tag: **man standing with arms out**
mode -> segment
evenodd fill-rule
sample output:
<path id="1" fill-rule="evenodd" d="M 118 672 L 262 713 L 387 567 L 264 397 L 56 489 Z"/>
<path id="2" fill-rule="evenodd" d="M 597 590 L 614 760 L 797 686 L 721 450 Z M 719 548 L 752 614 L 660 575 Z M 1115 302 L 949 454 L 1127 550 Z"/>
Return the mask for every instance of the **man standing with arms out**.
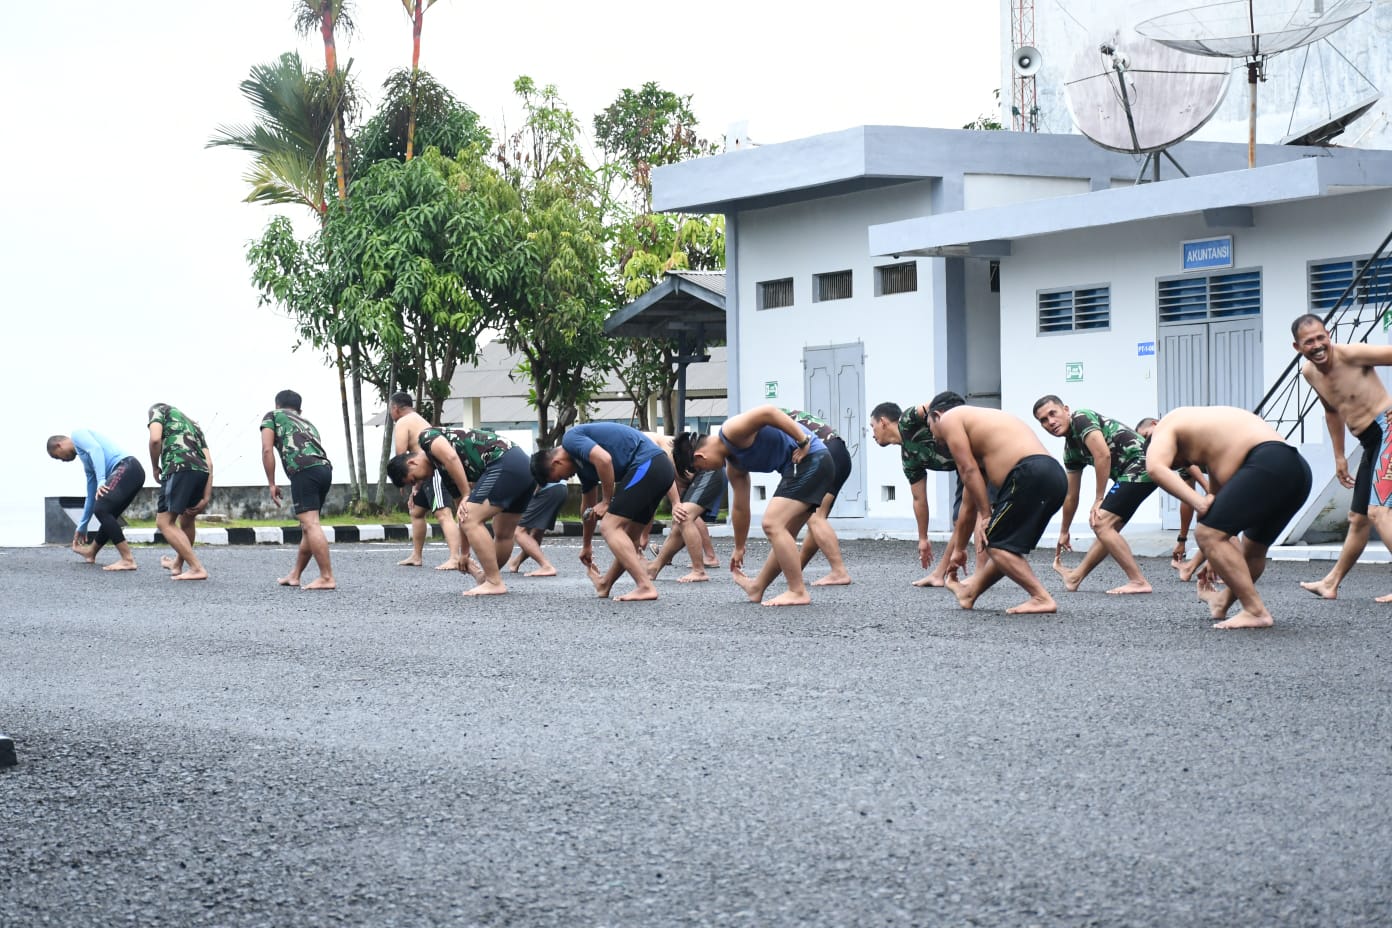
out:
<path id="1" fill-rule="evenodd" d="M 155 403 L 148 410 L 149 450 L 154 478 L 161 488 L 157 511 L 157 527 L 175 552 L 174 558 L 161 557 L 161 565 L 169 569 L 173 580 L 204 580 L 209 576 L 195 552 L 196 516 L 207 509 L 213 486 L 213 466 L 204 434 L 198 424 L 167 403 Z"/>
<path id="2" fill-rule="evenodd" d="M 675 439 L 673 456 L 679 471 L 708 471 L 726 468 L 730 489 L 730 514 L 735 546 L 731 561 L 732 576 L 750 600 L 768 606 L 806 605 L 812 602 L 803 579 L 797 535 L 822 503 L 837 474 L 824 442 L 773 405 L 764 405 L 727 419 L 715 437 L 685 433 Z M 756 577 L 750 578 L 742 571 L 750 517 L 750 473 L 780 473 L 780 481 L 764 512 L 762 527 L 772 550 Z M 788 590 L 769 600 L 762 601 L 763 594 L 781 572 L 785 578 Z"/>
<path id="3" fill-rule="evenodd" d="M 1003 577 L 1009 577 L 1029 594 L 1029 600 L 1006 611 L 1011 614 L 1056 612 L 1058 605 L 1033 572 L 1027 560 L 1053 515 L 1060 509 L 1067 491 L 1067 479 L 1058 461 L 1048 454 L 1030 427 L 1016 417 L 999 410 L 966 406 L 962 396 L 944 391 L 929 403 L 930 426 L 937 441 L 945 445 L 956 463 L 959 477 L 965 485 L 963 505 L 956 521 L 946 583 L 963 609 L 971 609 L 980 595 Z M 984 533 L 989 557 L 967 581 L 958 581 L 957 570 L 966 564 L 966 548 L 979 512 L 992 512 Z M 988 494 L 987 482 L 1000 488 L 993 508 Z"/>
<path id="4" fill-rule="evenodd" d="M 282 586 L 301 586 L 301 575 L 312 557 L 319 570 L 319 577 L 302 588 L 306 590 L 334 590 L 336 586 L 331 567 L 329 547 L 320 522 L 320 512 L 332 485 L 332 469 L 316 427 L 301 415 L 302 396 L 291 390 L 282 390 L 275 397 L 275 409 L 265 415 L 261 423 L 262 460 L 272 500 L 281 507 L 281 492 L 276 483 L 275 463 L 277 451 L 290 482 L 293 508 L 301 528 L 301 538 L 292 572 L 276 581 Z"/>
<path id="5" fill-rule="evenodd" d="M 944 446 L 937 442 L 929 425 L 927 404 L 919 405 L 903 410 L 895 403 L 885 402 L 876 406 L 870 413 L 872 435 L 878 446 L 900 445 L 903 471 L 910 485 L 918 534 L 918 552 L 921 566 L 926 570 L 933 560 L 932 545 L 928 538 L 929 512 L 926 487 L 927 471 L 950 473 L 956 471 L 956 465 Z M 914 582 L 914 586 L 942 587 L 953 550 L 950 546 L 928 576 Z M 959 480 L 957 488 L 957 502 L 954 507 L 954 521 L 960 509 L 962 485 Z"/>
<path id="6" fill-rule="evenodd" d="M 51 458 L 69 462 L 80 456 L 86 476 L 86 501 L 71 547 L 88 563 L 95 563 L 96 555 L 107 542 L 114 543 L 120 555 L 119 560 L 104 567 L 105 571 L 124 571 L 138 569 L 121 527 L 120 517 L 144 484 L 145 473 L 138 460 L 122 451 L 108 439 L 88 429 L 77 429 L 70 435 L 54 435 L 47 440 L 47 451 Z M 94 515 L 101 525 L 95 537 L 89 541 L 86 529 Z"/>
<path id="7" fill-rule="evenodd" d="M 830 511 L 851 474 L 853 460 L 845 442 L 825 420 L 804 411 L 783 409 L 784 412 L 822 441 L 830 454 L 835 468 L 835 477 L 817 510 L 808 521 L 807 534 L 800 551 L 801 566 L 804 570 L 819 550 L 824 552 L 832 571 L 809 585 L 816 586 L 846 585 L 851 583 L 851 578 L 843 560 L 838 539 L 828 520 Z"/>
<path id="8" fill-rule="evenodd" d="M 460 558 L 459 569 L 472 575 L 478 584 L 462 594 L 466 596 L 503 594 L 508 591 L 502 580 L 499 564 L 505 563 L 512 550 L 516 528 L 535 491 L 526 453 L 504 437 L 482 429 L 447 429 L 430 427 L 422 430 L 418 437 L 420 450 L 397 455 L 388 463 L 388 476 L 396 486 L 427 481 L 442 472 L 446 491 L 459 500 L 458 515 L 465 541 L 477 557 L 481 568 L 476 574 L 466 558 Z M 493 532 L 490 538 L 487 523 L 492 520 Z"/>
<path id="9" fill-rule="evenodd" d="M 1311 313 L 1297 317 L 1292 326 L 1295 349 L 1308 361 L 1301 373 L 1320 397 L 1333 449 L 1337 476 L 1342 485 L 1353 489 L 1347 536 L 1334 566 L 1322 580 L 1302 582 L 1301 587 L 1322 598 L 1335 599 L 1341 582 L 1365 549 L 1373 527 L 1392 552 L 1392 464 L 1392 398 L 1374 368 L 1392 365 L 1392 346 L 1333 343 L 1322 320 Z M 1344 452 L 1345 426 L 1364 447 L 1356 478 L 1350 475 Z M 1392 602 L 1392 593 L 1375 598 L 1380 603 Z"/>
<path id="10" fill-rule="evenodd" d="M 1212 618 L 1223 620 L 1235 599 L 1243 608 L 1233 618 L 1215 623 L 1217 629 L 1269 627 L 1274 621 L 1254 586 L 1265 569 L 1267 550 L 1307 499 L 1311 483 L 1310 469 L 1297 450 L 1284 442 L 1271 426 L 1249 411 L 1220 405 L 1216 407 L 1181 407 L 1165 414 L 1153 430 L 1146 456 L 1148 474 L 1163 489 L 1192 506 L 1199 519 L 1194 535 L 1212 570 L 1227 584 L 1223 591 L 1201 587 L 1200 595 L 1210 606 Z M 1213 495 L 1200 496 L 1174 469 L 1187 464 L 1198 466 L 1207 473 Z M 1232 542 L 1241 533 L 1241 547 Z"/>
<path id="11" fill-rule="evenodd" d="M 461 533 L 444 490 L 440 473 L 436 471 L 430 480 L 422 481 L 416 485 L 409 501 L 411 521 L 412 555 L 398 562 L 398 566 L 422 566 L 424 547 L 428 533 L 427 515 L 433 513 L 439 523 L 450 554 L 449 559 L 436 567 L 437 571 L 458 569 L 462 558 L 461 545 Z M 431 424 L 415 411 L 411 394 L 398 391 L 389 400 L 389 414 L 395 423 L 393 431 L 394 454 L 399 455 L 420 450 L 419 434 Z"/>
<path id="12" fill-rule="evenodd" d="M 639 539 L 651 521 L 662 498 L 672 490 L 675 473 L 671 459 L 650 439 L 640 431 L 619 423 L 599 422 L 574 426 L 565 432 L 560 447 L 540 450 L 531 457 L 531 471 L 537 483 L 548 483 L 579 475 L 587 518 L 583 521 L 581 559 L 600 598 L 608 597 L 619 576 L 626 572 L 635 581 L 636 589 L 615 599 L 620 602 L 658 599 L 658 591 L 648 573 Z M 615 560 L 601 577 L 593 563 L 592 540 L 595 520 Z M 682 518 L 680 505 L 673 510 L 674 521 Z"/>
<path id="13" fill-rule="evenodd" d="M 1055 395 L 1045 395 L 1035 402 L 1032 412 L 1042 428 L 1052 436 L 1065 438 L 1063 462 L 1069 484 L 1062 510 L 1062 522 L 1053 567 L 1063 579 L 1067 592 L 1076 592 L 1089 573 L 1109 554 L 1127 576 L 1127 583 L 1106 591 L 1112 595 L 1150 593 L 1153 589 L 1140 570 L 1133 553 L 1120 532 L 1141 504 L 1157 489 L 1145 471 L 1144 439 L 1125 425 L 1088 409 L 1071 410 Z M 1070 571 L 1062 565 L 1062 552 L 1071 550 L 1070 527 L 1079 502 L 1082 472 L 1091 463 L 1096 475 L 1096 494 L 1087 519 L 1099 542 L 1090 548 L 1079 565 Z"/>

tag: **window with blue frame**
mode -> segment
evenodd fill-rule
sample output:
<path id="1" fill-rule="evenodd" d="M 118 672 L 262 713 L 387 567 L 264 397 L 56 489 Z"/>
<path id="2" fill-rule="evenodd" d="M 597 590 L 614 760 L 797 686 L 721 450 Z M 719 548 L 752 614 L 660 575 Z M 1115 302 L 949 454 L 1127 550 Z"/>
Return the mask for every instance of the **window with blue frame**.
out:
<path id="1" fill-rule="evenodd" d="M 1202 276 L 1189 275 L 1157 280 L 1157 298 L 1158 320 L 1160 324 L 1169 325 L 1215 321 L 1261 314 L 1261 270 L 1238 271 Z"/>

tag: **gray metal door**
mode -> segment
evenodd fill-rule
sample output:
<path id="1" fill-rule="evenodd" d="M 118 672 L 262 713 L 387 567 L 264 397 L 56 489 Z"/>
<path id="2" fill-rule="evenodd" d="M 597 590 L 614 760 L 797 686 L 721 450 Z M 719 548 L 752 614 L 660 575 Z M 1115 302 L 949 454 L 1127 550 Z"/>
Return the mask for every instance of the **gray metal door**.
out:
<path id="1" fill-rule="evenodd" d="M 831 511 L 832 517 L 862 517 L 866 514 L 865 446 L 865 402 L 863 345 L 859 342 L 847 345 L 804 349 L 804 410 L 829 422 L 845 442 L 852 459 L 852 472 Z"/>
<path id="2" fill-rule="evenodd" d="M 1234 320 L 1160 327 L 1158 359 L 1160 415 L 1180 406 L 1225 405 L 1254 410 L 1262 395 L 1261 317 L 1251 316 Z M 1178 502 L 1165 493 L 1162 497 L 1162 528 L 1177 529 L 1179 523 Z"/>

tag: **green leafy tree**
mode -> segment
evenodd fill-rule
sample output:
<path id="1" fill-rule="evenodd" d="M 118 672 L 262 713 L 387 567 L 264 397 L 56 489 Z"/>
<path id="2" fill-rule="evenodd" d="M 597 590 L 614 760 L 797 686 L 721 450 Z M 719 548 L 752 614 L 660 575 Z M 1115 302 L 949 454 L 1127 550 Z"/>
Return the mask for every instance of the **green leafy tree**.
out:
<path id="1" fill-rule="evenodd" d="M 505 346 L 524 355 L 522 371 L 531 381 L 530 400 L 537 412 L 539 447 L 552 447 L 563 432 L 587 408 L 602 385 L 606 345 L 602 325 L 614 303 L 605 275 L 606 250 L 595 175 L 585 162 L 578 143 L 578 124 L 551 85 L 539 89 L 529 77 L 519 77 L 514 86 L 526 111 L 523 127 L 497 147 L 493 156 L 499 172 L 475 171 L 462 181 L 478 185 L 516 249 L 513 259 L 499 265 L 507 270 L 494 288 L 495 325 Z"/>
<path id="2" fill-rule="evenodd" d="M 376 162 L 386 160 L 409 160 L 411 120 L 415 116 L 416 151 L 433 146 L 452 159 L 472 145 L 487 146 L 492 142 L 488 131 L 480 125 L 477 113 L 456 98 L 427 72 L 419 72 L 415 89 L 416 101 L 415 110 L 411 108 L 411 75 L 399 69 L 392 73 L 383 84 L 384 98 L 376 113 L 355 132 L 353 150 L 353 174 L 360 175 Z"/>
<path id="3" fill-rule="evenodd" d="M 655 167 L 716 153 L 718 149 L 714 143 L 696 135 L 697 120 L 690 106 L 691 96 L 664 91 L 656 82 L 647 82 L 637 91 L 627 88 L 593 120 L 595 137 L 602 151 L 605 164 L 617 168 L 617 175 L 635 191 L 639 213 L 651 213 L 651 170 Z"/>
<path id="4" fill-rule="evenodd" d="M 347 196 L 347 141 L 346 82 L 338 67 L 336 37 L 338 33 L 351 34 L 354 27 L 350 15 L 351 3 L 347 0 L 295 0 L 295 27 L 301 35 L 319 34 L 323 43 L 325 60 L 324 72 L 331 86 L 339 90 L 333 116 L 333 140 L 335 167 L 335 179 L 339 200 L 345 200 Z"/>

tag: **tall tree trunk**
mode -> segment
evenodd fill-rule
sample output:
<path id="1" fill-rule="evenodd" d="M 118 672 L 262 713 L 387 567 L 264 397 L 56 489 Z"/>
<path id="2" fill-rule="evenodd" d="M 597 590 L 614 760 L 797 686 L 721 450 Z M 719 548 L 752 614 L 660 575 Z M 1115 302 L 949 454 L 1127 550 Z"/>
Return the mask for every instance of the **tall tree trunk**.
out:
<path id="1" fill-rule="evenodd" d="M 335 345 L 336 356 L 335 363 L 340 390 L 341 405 L 344 431 L 347 450 L 349 472 L 350 498 L 355 505 L 359 500 L 359 489 L 354 458 L 353 434 L 350 418 L 350 411 L 345 370 L 346 365 L 341 345 Z"/>
<path id="2" fill-rule="evenodd" d="M 335 87 L 339 92 L 335 105 L 334 128 L 334 151 L 337 193 L 340 201 L 346 201 L 345 129 L 342 111 L 342 97 L 341 88 Z M 337 77 L 336 43 L 334 33 L 334 21 L 332 0 L 321 0 L 320 6 L 321 16 L 321 33 L 325 55 L 325 71 L 331 79 Z"/>
<path id="3" fill-rule="evenodd" d="M 407 141 L 405 158 L 408 162 L 412 160 L 414 148 L 414 136 L 416 125 L 417 91 L 421 37 L 425 0 L 415 0 L 412 37 L 413 44 L 410 95 L 408 111 Z"/>
<path id="4" fill-rule="evenodd" d="M 356 339 L 353 344 L 351 371 L 353 383 L 356 445 L 357 459 L 357 476 L 360 487 L 358 497 L 360 503 L 368 502 L 365 449 L 365 435 L 362 396 L 362 365 L 360 344 Z"/>
<path id="5" fill-rule="evenodd" d="M 387 477 L 387 466 L 394 452 L 392 423 L 389 414 L 384 424 L 379 475 L 377 483 L 377 500 L 379 506 L 384 512 L 388 510 L 386 493 Z M 398 367 L 398 355 L 394 349 L 391 356 L 387 381 L 385 386 L 384 395 L 390 403 L 390 397 L 396 392 L 396 382 Z"/>

